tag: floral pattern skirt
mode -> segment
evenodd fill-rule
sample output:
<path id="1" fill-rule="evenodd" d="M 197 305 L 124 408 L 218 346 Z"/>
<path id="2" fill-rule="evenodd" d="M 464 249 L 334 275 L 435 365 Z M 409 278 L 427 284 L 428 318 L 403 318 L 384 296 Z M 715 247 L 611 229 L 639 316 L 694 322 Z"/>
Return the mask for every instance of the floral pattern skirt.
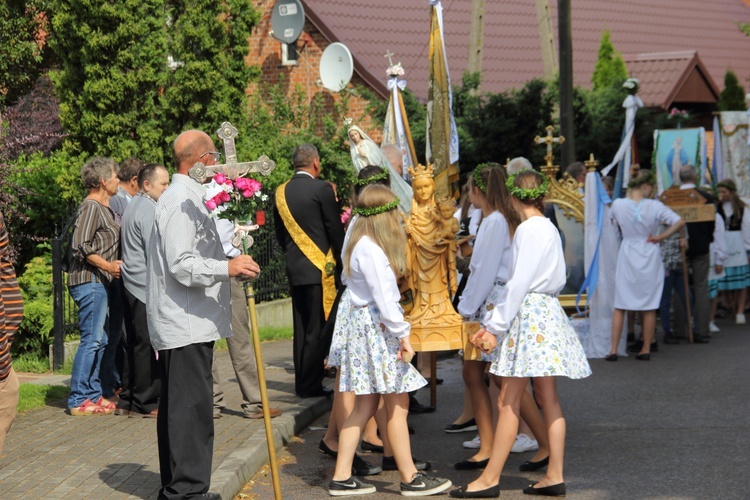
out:
<path id="1" fill-rule="evenodd" d="M 494 350 L 490 372 L 496 375 L 506 377 L 533 377 L 564 376 L 574 379 L 585 378 L 591 374 L 591 370 L 580 342 L 557 298 L 553 296 L 539 293 L 528 293 L 525 298 L 518 313 L 507 332 L 498 336 L 498 347 Z"/>
<path id="2" fill-rule="evenodd" d="M 358 395 L 369 394 L 383 394 L 411 392 L 427 385 L 426 381 L 412 365 L 397 359 L 399 340 L 387 332 L 385 325 L 381 323 L 378 309 L 373 304 L 361 307 L 352 305 L 349 290 L 343 293 L 339 304 L 328 362 L 332 366 L 339 366 L 340 380 L 338 389 L 342 392 L 353 392 Z"/>
<path id="3" fill-rule="evenodd" d="M 485 319 L 487 318 L 498 302 L 505 287 L 504 283 L 496 280 L 490 293 L 482 305 L 469 319 L 469 321 L 478 321 L 483 328 L 485 325 Z M 485 353 L 480 351 L 481 353 L 481 362 L 491 363 L 493 358 L 492 354 Z"/>

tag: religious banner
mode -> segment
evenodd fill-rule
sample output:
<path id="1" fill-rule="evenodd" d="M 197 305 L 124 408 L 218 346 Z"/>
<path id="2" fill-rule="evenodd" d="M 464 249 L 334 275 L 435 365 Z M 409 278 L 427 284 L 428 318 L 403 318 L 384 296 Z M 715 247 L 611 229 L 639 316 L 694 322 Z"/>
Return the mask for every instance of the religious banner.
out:
<path id="1" fill-rule="evenodd" d="M 389 51 L 386 55 L 391 64 L 386 72 L 389 77 L 387 87 L 391 94 L 388 104 L 383 130 L 381 147 L 390 144 L 396 145 L 401 152 L 402 164 L 402 175 L 405 180 L 409 179 L 407 168 L 417 166 L 417 161 L 407 115 L 401 93 L 406 88 L 406 80 L 398 78 L 405 73 L 400 62 L 395 65 L 389 59 L 392 55 Z"/>
<path id="2" fill-rule="evenodd" d="M 652 157 L 652 161 L 656 170 L 658 194 L 672 186 L 680 184 L 679 173 L 682 166 L 690 164 L 696 166 L 699 170 L 699 185 L 711 184 L 706 175 L 707 163 L 705 129 L 701 128 L 692 128 L 661 130 L 654 130 L 654 142 L 655 146 Z"/>
<path id="3" fill-rule="evenodd" d="M 720 160 L 721 178 L 717 178 L 717 181 L 727 178 L 733 179 L 737 185 L 738 193 L 741 197 L 750 197 L 750 153 L 748 121 L 748 114 L 744 111 L 726 111 L 718 113 L 718 124 L 719 134 L 714 134 L 714 140 L 720 143 L 721 156 Z"/>
<path id="4" fill-rule="evenodd" d="M 443 27 L 442 6 L 440 0 L 430 0 L 431 10 L 430 16 L 431 22 L 429 52 L 429 73 L 427 115 L 427 129 L 426 152 L 427 163 L 434 165 L 434 175 L 436 187 L 436 194 L 440 197 L 452 196 L 457 190 L 459 149 L 458 135 L 452 109 L 452 91 L 443 35 Z"/>

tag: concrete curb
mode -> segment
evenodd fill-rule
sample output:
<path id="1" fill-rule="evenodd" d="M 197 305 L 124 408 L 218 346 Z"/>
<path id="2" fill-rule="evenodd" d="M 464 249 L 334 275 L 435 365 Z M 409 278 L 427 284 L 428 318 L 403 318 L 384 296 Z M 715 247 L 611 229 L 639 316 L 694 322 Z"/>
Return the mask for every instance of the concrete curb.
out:
<path id="1" fill-rule="evenodd" d="M 210 491 L 219 493 L 223 499 L 233 499 L 251 479 L 259 469 L 268 462 L 268 451 L 264 426 L 261 426 L 258 430 L 224 460 L 212 474 Z M 274 443 L 277 450 L 285 443 L 320 416 L 330 410 L 333 400 L 325 397 L 300 399 L 297 403 L 286 406 L 282 415 L 272 420 L 274 436 Z"/>

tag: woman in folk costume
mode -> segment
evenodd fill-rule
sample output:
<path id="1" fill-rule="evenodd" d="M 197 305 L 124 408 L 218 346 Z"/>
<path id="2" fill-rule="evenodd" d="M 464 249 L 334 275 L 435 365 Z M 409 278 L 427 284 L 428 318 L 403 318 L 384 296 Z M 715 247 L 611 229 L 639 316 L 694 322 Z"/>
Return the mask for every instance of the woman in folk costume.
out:
<path id="1" fill-rule="evenodd" d="M 354 213 L 358 217 L 353 223 L 343 257 L 348 299 L 342 298 L 337 315 L 334 336 L 346 338 L 346 343 L 333 346 L 330 355 L 338 361 L 340 368 L 339 391 L 355 393 L 355 404 L 339 435 L 339 448 L 335 472 L 329 486 L 331 496 L 363 495 L 375 492 L 375 487 L 361 482 L 351 475 L 352 463 L 364 426 L 375 413 L 382 396 L 388 416 L 388 435 L 401 478 L 400 488 L 403 496 L 423 496 L 436 494 L 450 487 L 450 480 L 432 477 L 416 469 L 412 456 L 406 419 L 409 405 L 408 393 L 426 385 L 426 381 L 408 361 L 414 353 L 409 340 L 410 326 L 404 319 L 399 303 L 400 295 L 396 279 L 406 272 L 406 240 L 397 210 L 398 199 L 386 186 L 372 185 L 364 188 L 358 197 Z"/>
<path id="2" fill-rule="evenodd" d="M 507 187 L 513 196 L 512 202 L 522 221 L 516 230 L 513 242 L 513 263 L 510 278 L 505 287 L 504 294 L 485 320 L 485 326 L 470 339 L 479 349 L 494 354 L 490 369 L 495 384 L 500 384 L 499 416 L 490 460 L 481 476 L 467 486 L 451 492 L 451 496 L 462 498 L 494 498 L 500 495 L 500 475 L 514 442 L 519 423 L 518 415 L 529 378 L 533 378 L 536 397 L 543 411 L 548 430 L 550 452 L 546 477 L 539 482 L 524 489 L 524 493 L 534 495 L 563 496 L 566 491 L 562 473 L 565 435 L 565 423 L 556 391 L 556 377 L 561 376 L 577 379 L 587 377 L 591 372 L 582 347 L 557 298 L 566 281 L 565 263 L 559 232 L 543 214 L 543 200 L 550 181 L 535 171 L 524 171 L 508 178 Z"/>
<path id="3" fill-rule="evenodd" d="M 736 183 L 730 179 L 725 179 L 717 184 L 720 204 L 719 213 L 725 221 L 725 235 L 728 257 L 724 264 L 726 275 L 718 281 L 718 290 L 723 291 L 736 291 L 734 301 L 736 308 L 736 324 L 746 324 L 744 312 L 747 296 L 747 288 L 750 284 L 750 265 L 748 265 L 748 255 L 750 251 L 750 215 L 746 206 L 737 193 Z"/>
<path id="4" fill-rule="evenodd" d="M 617 350 L 623 327 L 624 311 L 641 311 L 643 333 L 642 338 L 642 347 L 635 359 L 646 361 L 650 359 L 650 350 L 654 335 L 656 319 L 656 312 L 660 304 L 664 280 L 664 268 L 658 243 L 667 238 L 684 226 L 684 221 L 674 212 L 659 201 L 650 199 L 655 190 L 656 181 L 652 171 L 642 170 L 629 182 L 627 197 L 614 200 L 610 212 L 611 221 L 619 227 L 623 238 L 619 249 L 616 271 L 614 309 L 612 324 L 612 341 L 610 353 L 605 359 L 609 361 L 617 361 Z M 667 229 L 656 236 L 660 224 L 669 225 Z"/>
<path id="5" fill-rule="evenodd" d="M 410 201 L 413 195 L 411 187 L 395 170 L 390 164 L 385 156 L 375 142 L 358 126 L 350 124 L 350 119 L 345 121 L 348 126 L 348 135 L 350 146 L 350 152 L 354 168 L 358 172 L 369 165 L 379 166 L 387 170 L 391 179 L 391 190 L 400 198 L 399 211 L 409 214 L 410 208 Z"/>

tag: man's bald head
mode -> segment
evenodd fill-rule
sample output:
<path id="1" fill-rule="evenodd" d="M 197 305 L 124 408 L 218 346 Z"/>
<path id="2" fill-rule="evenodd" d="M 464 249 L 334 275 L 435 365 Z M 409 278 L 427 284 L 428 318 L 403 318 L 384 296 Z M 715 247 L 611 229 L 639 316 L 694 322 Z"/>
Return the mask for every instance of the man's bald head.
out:
<path id="1" fill-rule="evenodd" d="M 207 162 L 202 160 L 202 155 L 206 153 L 214 150 L 214 144 L 210 137 L 205 132 L 198 130 L 189 130 L 180 134 L 175 140 L 173 144 L 173 154 L 176 168 L 178 173 L 186 175 L 195 163 L 202 161 L 205 165 Z M 203 158 L 205 159 L 214 157 L 210 156 Z"/>

